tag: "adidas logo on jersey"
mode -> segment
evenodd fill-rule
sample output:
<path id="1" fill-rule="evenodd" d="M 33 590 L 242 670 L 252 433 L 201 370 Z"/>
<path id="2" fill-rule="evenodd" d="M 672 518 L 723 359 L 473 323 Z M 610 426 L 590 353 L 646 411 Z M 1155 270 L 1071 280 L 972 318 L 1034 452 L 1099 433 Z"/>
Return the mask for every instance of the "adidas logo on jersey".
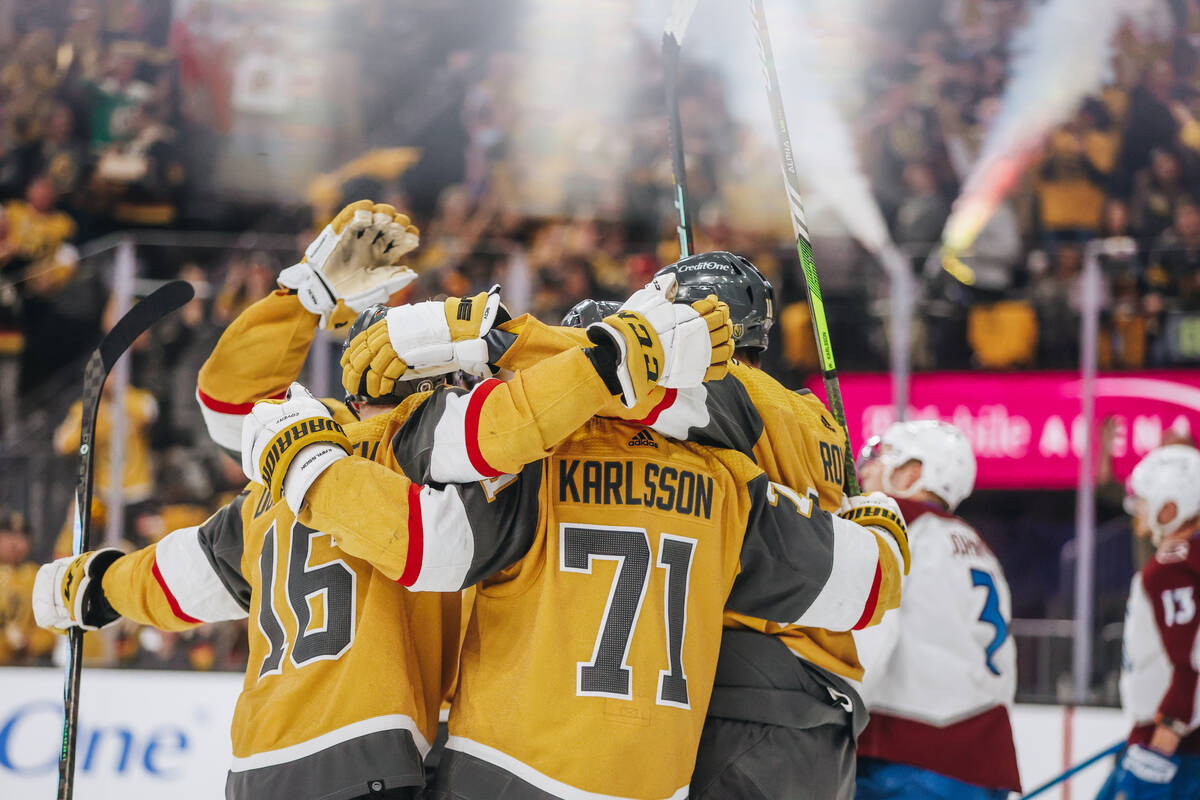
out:
<path id="1" fill-rule="evenodd" d="M 653 447 L 657 449 L 659 445 L 654 439 L 649 430 L 642 429 L 626 444 L 630 447 Z"/>

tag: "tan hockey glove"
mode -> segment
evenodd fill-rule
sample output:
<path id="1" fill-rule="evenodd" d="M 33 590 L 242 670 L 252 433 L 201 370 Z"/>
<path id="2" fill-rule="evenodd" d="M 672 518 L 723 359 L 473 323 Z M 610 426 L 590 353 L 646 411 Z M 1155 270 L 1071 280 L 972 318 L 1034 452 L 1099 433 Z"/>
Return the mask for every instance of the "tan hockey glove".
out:
<path id="1" fill-rule="evenodd" d="M 117 621 L 120 615 L 113 609 L 104 596 L 101 581 L 103 574 L 111 564 L 124 554 L 113 547 L 58 559 L 39 568 L 34 581 L 31 602 L 35 620 L 39 626 L 63 633 L 68 629 L 96 630 Z"/>
<path id="2" fill-rule="evenodd" d="M 403 256 L 416 248 L 419 242 L 419 232 L 408 217 L 389 205 L 363 200 L 344 207 L 308 247 L 301 262 L 282 271 L 278 279 L 279 285 L 296 291 L 302 305 L 311 312 L 321 315 L 323 325 L 330 328 L 340 328 L 352 322 L 355 314 L 376 303 L 386 303 L 391 294 L 405 287 L 416 278 L 416 273 L 399 263 Z"/>
<path id="3" fill-rule="evenodd" d="M 498 284 L 488 291 L 466 298 L 452 298 L 396 307 L 389 310 L 386 318 L 369 327 L 353 339 L 341 358 L 343 388 L 350 394 L 356 394 L 365 374 L 368 392 L 376 397 L 388 393 L 400 377 L 422 377 L 462 370 L 478 376 L 490 377 L 492 373 L 487 361 L 487 346 L 483 338 L 494 325 L 507 319 L 509 315 L 500 302 Z"/>
<path id="4" fill-rule="evenodd" d="M 701 300 L 695 302 L 690 305 L 705 322 L 709 332 L 712 352 L 709 368 L 705 372 L 703 381 L 718 380 L 724 378 L 728 371 L 729 362 L 733 355 L 734 347 L 732 336 L 732 327 L 728 305 L 718 300 L 715 295 L 710 295 Z"/>

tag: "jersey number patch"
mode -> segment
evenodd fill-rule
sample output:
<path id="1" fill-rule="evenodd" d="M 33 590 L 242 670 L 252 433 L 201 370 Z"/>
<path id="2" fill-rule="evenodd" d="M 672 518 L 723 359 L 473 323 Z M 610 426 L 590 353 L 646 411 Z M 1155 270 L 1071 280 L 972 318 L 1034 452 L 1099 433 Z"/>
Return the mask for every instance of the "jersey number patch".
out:
<path id="1" fill-rule="evenodd" d="M 1164 609 L 1164 621 L 1166 626 L 1185 625 L 1191 622 L 1195 617 L 1196 609 L 1193 588 L 1189 586 L 1170 590 L 1164 590 L 1161 595 Z"/>
<path id="2" fill-rule="evenodd" d="M 274 524 L 266 532 L 259 564 L 262 589 L 258 618 L 259 628 L 270 644 L 270 649 L 259 671 L 259 677 L 281 673 L 285 654 L 297 668 L 322 660 L 336 660 L 348 650 L 355 638 L 356 574 L 341 558 L 313 566 L 309 565 L 313 539 L 324 534 L 295 522 L 291 529 L 289 553 L 283 554 L 286 560 L 282 570 L 278 569 L 278 538 Z M 275 579 L 281 571 L 283 575 L 287 609 L 278 609 L 275 602 Z M 289 613 L 295 622 L 296 635 L 289 650 L 288 636 L 283 621 L 283 613 Z M 314 608 L 323 612 L 320 619 L 315 619 Z"/>
<path id="3" fill-rule="evenodd" d="M 632 699 L 632 669 L 627 663 L 631 641 L 635 632 L 649 581 L 651 554 L 649 538 L 645 529 L 611 527 L 602 525 L 578 526 L 563 525 L 560 530 L 560 567 L 562 571 L 591 574 L 594 560 L 615 560 L 617 565 L 591 661 L 577 663 L 577 695 Z M 682 663 L 689 578 L 696 540 L 664 533 L 660 535 L 659 552 L 654 567 L 665 570 L 664 609 L 668 668 L 659 672 L 657 704 L 685 708 L 690 708 L 687 679 Z"/>
<path id="4" fill-rule="evenodd" d="M 994 577 L 989 573 L 980 569 L 970 569 L 973 586 L 986 588 L 987 594 L 984 607 L 979 617 L 979 621 L 994 627 L 995 632 L 991 642 L 987 645 L 985 657 L 986 665 L 993 674 L 1000 675 L 1000 671 L 996 666 L 993 660 L 994 655 L 1008 638 L 1008 624 L 1000 610 L 999 600 Z"/>

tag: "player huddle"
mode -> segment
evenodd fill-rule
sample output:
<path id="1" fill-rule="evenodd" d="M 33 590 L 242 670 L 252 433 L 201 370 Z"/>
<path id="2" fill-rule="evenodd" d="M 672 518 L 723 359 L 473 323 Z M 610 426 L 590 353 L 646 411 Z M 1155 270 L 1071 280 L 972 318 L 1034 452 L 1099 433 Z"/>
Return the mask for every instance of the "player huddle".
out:
<path id="1" fill-rule="evenodd" d="M 843 494 L 844 432 L 816 397 L 787 390 L 756 366 L 774 316 L 772 287 L 746 259 L 724 252 L 702 253 L 664 268 L 621 305 L 583 301 L 559 327 L 507 314 L 498 291 L 390 308 L 378 304 L 415 277 L 400 261 L 417 244 L 417 230 L 391 207 L 363 201 L 346 207 L 280 281 L 281 289 L 248 308 L 227 330 L 199 374 L 198 397 L 212 438 L 240 459 L 249 482 L 244 492 L 201 526 L 178 530 L 137 553 L 97 550 L 43 566 L 33 593 L 39 624 L 94 629 L 123 617 L 169 630 L 248 617 L 250 659 L 234 717 L 227 797 L 308 799 L 799 798 L 1003 797 L 1020 788 L 1008 714 L 1015 689 L 1015 649 L 1008 631 L 1012 603 L 998 562 L 975 532 L 952 513 L 973 488 L 975 463 L 965 436 L 941 422 L 899 423 L 860 465 L 866 496 Z M 341 360 L 345 402 L 315 398 L 296 380 L 318 324 L 350 330 Z M 448 739 L 434 749 L 440 710 L 448 705 Z"/>

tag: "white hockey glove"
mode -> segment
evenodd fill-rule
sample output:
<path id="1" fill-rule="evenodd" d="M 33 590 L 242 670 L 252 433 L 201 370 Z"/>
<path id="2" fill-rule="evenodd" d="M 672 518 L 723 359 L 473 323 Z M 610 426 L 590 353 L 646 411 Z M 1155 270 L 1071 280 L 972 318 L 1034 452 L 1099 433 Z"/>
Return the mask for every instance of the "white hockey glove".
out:
<path id="1" fill-rule="evenodd" d="M 96 630 L 117 621 L 120 617 L 104 597 L 101 581 L 103 574 L 111 564 L 124 554 L 115 548 L 105 548 L 58 559 L 39 568 L 34 581 L 31 602 L 35 620 L 39 626 L 62 632 L 72 628 Z"/>
<path id="2" fill-rule="evenodd" d="M 845 497 L 838 516 L 866 527 L 874 528 L 880 533 L 890 537 L 896 542 L 902 559 L 903 574 L 907 575 L 910 567 L 911 557 L 905 521 L 898 505 L 893 498 L 881 492 L 874 492 L 868 495 Z"/>
<path id="3" fill-rule="evenodd" d="M 310 312 L 321 315 L 321 324 L 332 329 L 349 324 L 357 313 L 376 303 L 386 303 L 390 296 L 416 279 L 416 273 L 399 262 L 403 256 L 416 248 L 419 242 L 419 232 L 408 217 L 389 205 L 363 200 L 348 205 L 329 223 L 309 246 L 302 261 L 282 271 L 278 278 L 279 285 L 296 291 L 301 304 Z M 340 301 L 351 313 L 337 313 Z"/>
<path id="4" fill-rule="evenodd" d="M 700 301 L 701 310 L 672 302 L 676 292 L 676 276 L 668 274 L 656 278 L 629 298 L 616 313 L 587 327 L 589 338 L 595 343 L 608 342 L 618 348 L 618 374 L 623 405 L 632 409 L 640 397 L 657 385 L 666 388 L 692 388 L 707 380 L 724 376 L 732 349 L 727 305 L 713 301 Z"/>
<path id="5" fill-rule="evenodd" d="M 508 320 L 508 312 L 501 304 L 498 285 L 471 297 L 426 302 L 390 309 L 386 319 L 389 340 L 398 358 L 407 364 L 407 372 L 414 377 L 437 375 L 459 370 L 483 377 L 491 377 L 486 343 L 483 339 L 499 321 Z"/>
<path id="6" fill-rule="evenodd" d="M 332 464 L 352 453 L 351 445 L 341 427 L 332 417 L 328 409 L 298 382 L 293 382 L 283 400 L 270 400 L 257 403 L 243 421 L 241 453 L 243 470 L 248 479 L 266 486 L 274 503 L 283 498 L 294 513 L 298 513 L 313 482 Z"/>

